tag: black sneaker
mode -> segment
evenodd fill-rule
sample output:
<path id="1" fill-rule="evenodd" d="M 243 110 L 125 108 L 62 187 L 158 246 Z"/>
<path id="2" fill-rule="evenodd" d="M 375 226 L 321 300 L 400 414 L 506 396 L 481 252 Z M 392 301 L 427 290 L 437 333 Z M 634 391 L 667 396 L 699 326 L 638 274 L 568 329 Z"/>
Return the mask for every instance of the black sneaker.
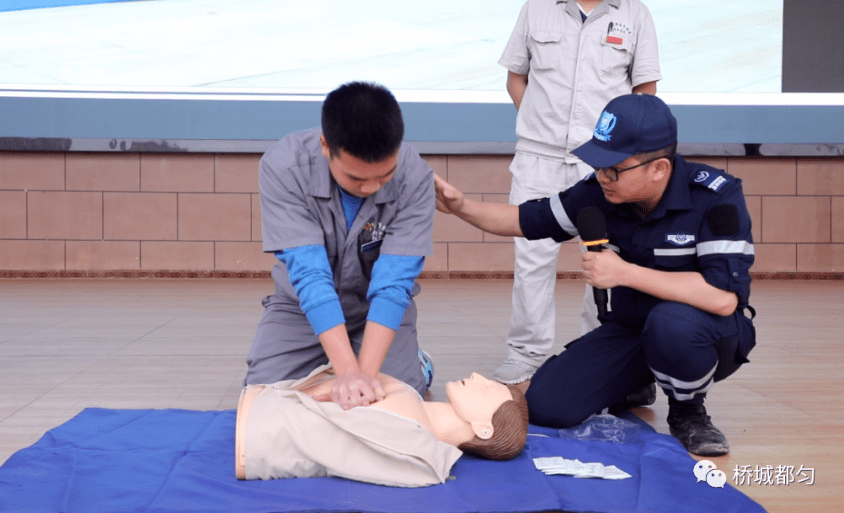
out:
<path id="1" fill-rule="evenodd" d="M 680 441 L 690 453 L 702 456 L 720 456 L 729 453 L 729 444 L 724 434 L 712 424 L 711 419 L 706 413 L 703 403 L 695 404 L 684 403 L 669 397 L 669 413 L 667 419 L 670 429 L 670 433 Z"/>
<path id="2" fill-rule="evenodd" d="M 654 404 L 656 399 L 656 387 L 655 383 L 652 383 L 639 390 L 628 395 L 623 399 L 609 407 L 609 413 L 614 415 L 633 408 L 643 406 L 648 406 Z"/>

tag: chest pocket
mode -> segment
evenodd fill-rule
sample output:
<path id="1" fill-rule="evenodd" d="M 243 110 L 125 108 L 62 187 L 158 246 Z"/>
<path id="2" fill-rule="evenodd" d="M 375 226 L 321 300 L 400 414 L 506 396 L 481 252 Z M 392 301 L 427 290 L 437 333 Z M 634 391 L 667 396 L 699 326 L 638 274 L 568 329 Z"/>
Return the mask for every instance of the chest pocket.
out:
<path id="1" fill-rule="evenodd" d="M 657 269 L 675 272 L 684 271 L 692 271 L 698 268 L 696 248 L 693 244 L 691 247 L 681 247 L 659 248 L 654 248 L 654 264 Z"/>
<path id="2" fill-rule="evenodd" d="M 629 36 L 624 38 L 622 44 L 608 42 L 605 34 L 601 41 L 602 72 L 608 76 L 616 76 L 627 75 L 633 57 L 632 48 L 632 42 Z"/>
<path id="3" fill-rule="evenodd" d="M 552 32 L 538 31 L 530 34 L 529 39 L 529 47 L 531 55 L 531 68 L 537 71 L 546 72 L 555 70 L 559 67 L 562 33 L 558 32 Z"/>
<path id="4" fill-rule="evenodd" d="M 372 217 L 365 225 L 358 237 L 358 254 L 363 275 L 367 281 L 371 281 L 372 269 L 380 254 L 380 250 L 386 230 L 386 226 L 379 222 L 378 217 Z"/>

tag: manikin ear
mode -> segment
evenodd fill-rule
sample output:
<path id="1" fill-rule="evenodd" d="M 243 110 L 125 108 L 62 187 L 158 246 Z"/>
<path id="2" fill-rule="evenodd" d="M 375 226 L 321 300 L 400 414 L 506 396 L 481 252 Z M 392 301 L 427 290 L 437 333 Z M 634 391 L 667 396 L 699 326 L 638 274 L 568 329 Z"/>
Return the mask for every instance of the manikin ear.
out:
<path id="1" fill-rule="evenodd" d="M 486 440 L 490 439 L 493 435 L 494 430 L 490 420 L 490 422 L 471 421 L 470 423 L 472 427 L 474 433 L 479 439 Z"/>

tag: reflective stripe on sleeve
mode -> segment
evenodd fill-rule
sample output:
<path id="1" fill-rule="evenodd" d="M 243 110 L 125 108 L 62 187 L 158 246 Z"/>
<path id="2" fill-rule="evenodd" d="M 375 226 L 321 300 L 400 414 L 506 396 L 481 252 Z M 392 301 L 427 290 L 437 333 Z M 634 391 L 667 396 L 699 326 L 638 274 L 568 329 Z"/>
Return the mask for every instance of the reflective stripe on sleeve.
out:
<path id="1" fill-rule="evenodd" d="M 676 248 L 666 249 L 654 248 L 654 256 L 674 256 L 695 255 L 702 256 L 716 254 L 734 254 L 755 255 L 755 249 L 753 244 L 746 241 L 736 241 L 723 240 L 719 241 L 709 241 L 700 243 L 694 248 Z"/>
<path id="2" fill-rule="evenodd" d="M 549 200 L 550 207 L 555 218 L 562 229 L 571 235 L 576 235 L 578 234 L 576 226 L 572 222 L 567 215 L 561 201 L 559 193 L 550 197 Z"/>
<path id="3" fill-rule="evenodd" d="M 654 256 L 672 256 L 693 255 L 697 253 L 697 250 L 694 248 L 683 248 L 679 249 L 654 249 Z"/>
<path id="4" fill-rule="evenodd" d="M 755 255 L 755 249 L 753 244 L 746 241 L 718 240 L 703 242 L 697 244 L 697 254 L 701 256 L 713 254 L 734 254 Z"/>

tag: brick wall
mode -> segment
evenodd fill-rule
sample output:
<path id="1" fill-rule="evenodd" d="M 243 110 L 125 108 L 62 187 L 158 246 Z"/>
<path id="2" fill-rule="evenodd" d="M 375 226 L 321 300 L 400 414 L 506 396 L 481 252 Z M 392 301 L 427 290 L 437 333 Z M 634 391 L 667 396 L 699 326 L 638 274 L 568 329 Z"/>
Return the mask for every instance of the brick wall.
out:
<path id="1" fill-rule="evenodd" d="M 267 271 L 274 263 L 274 257 L 262 253 L 257 174 L 260 155 L 246 154 L 68 153 L 36 153 L 0 152 L 0 271 Z M 753 271 L 779 273 L 838 273 L 844 271 L 844 158 L 730 158 L 689 158 L 722 168 L 742 179 L 753 224 L 757 258 Z M 483 233 L 456 218 L 437 213 L 434 230 L 434 254 L 427 259 L 425 272 L 512 272 L 513 259 L 512 240 Z M 471 197 L 485 201 L 508 202 L 510 156 L 459 156 L 426 156 L 432 168 Z M 575 243 L 564 243 L 557 270 L 562 272 L 579 270 L 579 251 Z"/>

